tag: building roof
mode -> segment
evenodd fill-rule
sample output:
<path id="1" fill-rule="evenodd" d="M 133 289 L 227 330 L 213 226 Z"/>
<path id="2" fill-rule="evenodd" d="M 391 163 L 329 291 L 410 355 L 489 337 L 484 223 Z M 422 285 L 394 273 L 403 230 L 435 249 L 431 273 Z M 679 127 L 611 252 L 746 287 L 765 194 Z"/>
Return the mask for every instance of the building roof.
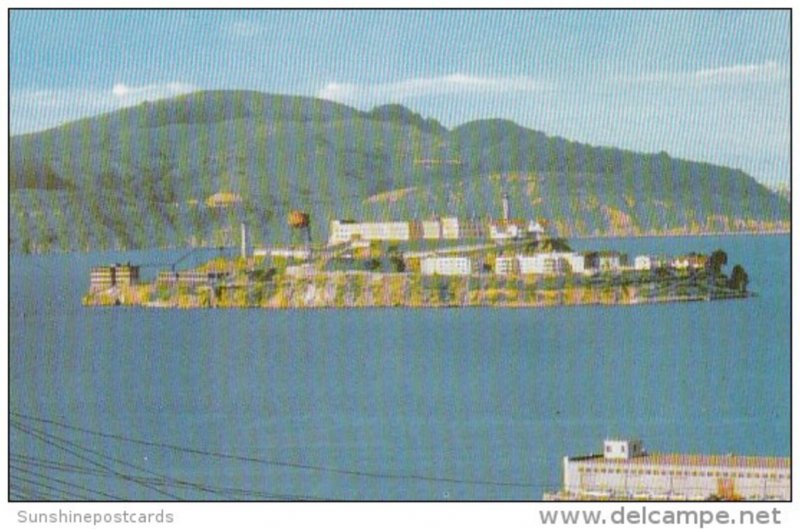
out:
<path id="1" fill-rule="evenodd" d="M 627 459 L 614 459 L 606 458 L 601 454 L 590 456 L 570 458 L 570 461 L 596 465 L 603 464 L 641 466 L 683 466 L 741 468 L 776 469 L 791 469 L 791 459 L 787 457 L 759 456 L 745 456 L 728 454 L 724 455 L 713 455 L 654 453 L 634 457 Z"/>

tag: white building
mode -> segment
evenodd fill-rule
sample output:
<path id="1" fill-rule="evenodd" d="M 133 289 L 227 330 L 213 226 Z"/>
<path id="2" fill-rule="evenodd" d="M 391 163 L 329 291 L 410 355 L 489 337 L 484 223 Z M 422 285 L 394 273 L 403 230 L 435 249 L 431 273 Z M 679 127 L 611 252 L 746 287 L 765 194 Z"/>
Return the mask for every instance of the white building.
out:
<path id="1" fill-rule="evenodd" d="M 536 240 L 540 240 L 545 237 L 546 231 L 542 225 L 538 222 L 531 220 L 528 225 L 527 230 L 527 234 L 529 238 Z"/>
<path id="2" fill-rule="evenodd" d="M 617 500 L 706 500 L 714 498 L 736 500 L 789 500 L 791 496 L 791 458 L 732 455 L 652 454 L 646 452 L 638 440 L 606 440 L 601 454 L 564 458 L 564 482 L 562 491 L 545 495 L 545 499 L 574 501 L 606 499 Z"/>
<path id="3" fill-rule="evenodd" d="M 623 266 L 627 266 L 627 255 L 614 251 L 604 251 L 597 254 L 597 267 L 600 272 L 618 272 L 622 270 Z"/>
<path id="4" fill-rule="evenodd" d="M 517 223 L 504 221 L 490 223 L 489 228 L 489 238 L 492 240 L 498 240 L 519 239 L 522 235 L 522 231 Z"/>
<path id="5" fill-rule="evenodd" d="M 497 257 L 495 261 L 495 273 L 499 275 L 508 275 L 518 273 L 522 274 L 559 275 L 569 272 L 577 274 L 589 274 L 593 271 L 587 268 L 584 254 L 572 252 L 550 252 L 530 255 L 521 255 Z"/>
<path id="6" fill-rule="evenodd" d="M 430 221 L 422 221 L 422 238 L 428 240 L 436 240 L 442 238 L 442 226 L 440 220 L 434 220 Z"/>
<path id="7" fill-rule="evenodd" d="M 527 239 L 540 240 L 545 236 L 545 230 L 538 222 L 530 221 L 526 222 L 523 220 L 501 220 L 489 223 L 489 238 L 492 240 Z"/>
<path id="8" fill-rule="evenodd" d="M 410 223 L 406 222 L 359 222 L 344 220 L 332 220 L 330 225 L 329 240 L 328 245 L 335 245 L 357 239 L 372 241 L 408 241 L 410 238 Z"/>
<path id="9" fill-rule="evenodd" d="M 459 239 L 460 236 L 459 231 L 459 221 L 457 217 L 446 217 L 441 219 L 440 223 L 441 227 L 441 237 L 444 239 Z"/>
<path id="10" fill-rule="evenodd" d="M 519 269 L 519 273 L 523 275 L 531 274 L 552 275 L 557 275 L 565 273 L 569 264 L 564 253 L 556 252 L 551 252 L 547 253 L 539 253 L 528 256 L 518 256 Z"/>
<path id="11" fill-rule="evenodd" d="M 494 270 L 497 275 L 511 275 L 519 272 L 519 267 L 518 256 L 504 256 L 495 258 L 495 266 Z"/>
<path id="12" fill-rule="evenodd" d="M 653 266 L 653 260 L 651 256 L 647 255 L 640 255 L 635 257 L 634 262 L 634 269 L 637 271 L 648 271 L 652 270 Z"/>
<path id="13" fill-rule="evenodd" d="M 574 252 L 562 253 L 568 264 L 573 274 L 590 274 L 594 271 L 588 263 L 585 254 Z"/>
<path id="14" fill-rule="evenodd" d="M 422 258 L 420 265 L 422 275 L 436 275 L 459 276 L 470 275 L 472 270 L 472 262 L 470 258 L 461 256 L 438 256 Z"/>
<path id="15" fill-rule="evenodd" d="M 676 257 L 670 262 L 671 267 L 677 270 L 684 270 L 691 269 L 696 270 L 705 268 L 708 260 L 707 256 L 699 254 L 690 254 Z"/>

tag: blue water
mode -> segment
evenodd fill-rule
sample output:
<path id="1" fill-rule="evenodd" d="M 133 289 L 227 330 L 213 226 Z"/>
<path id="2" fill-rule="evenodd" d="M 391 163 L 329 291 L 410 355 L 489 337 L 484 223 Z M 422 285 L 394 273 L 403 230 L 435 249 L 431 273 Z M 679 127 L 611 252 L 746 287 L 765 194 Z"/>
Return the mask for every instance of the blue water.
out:
<path id="1" fill-rule="evenodd" d="M 370 309 L 286 311 L 243 310 L 181 310 L 80 307 L 90 265 L 112 261 L 169 262 L 182 252 L 154 252 L 12 257 L 10 265 L 10 409 L 21 414 L 10 436 L 12 497 L 63 499 L 103 498 L 98 492 L 125 499 L 539 500 L 544 490 L 559 488 L 562 456 L 596 452 L 605 436 L 637 436 L 651 451 L 790 455 L 790 240 L 788 235 L 572 241 L 575 248 L 615 248 L 635 254 L 728 251 L 729 265 L 742 263 L 758 296 L 745 300 L 623 307 L 572 307 L 541 309 Z M 202 451 L 192 454 L 163 444 Z M 134 444 L 122 438 L 144 440 L 152 444 Z"/>

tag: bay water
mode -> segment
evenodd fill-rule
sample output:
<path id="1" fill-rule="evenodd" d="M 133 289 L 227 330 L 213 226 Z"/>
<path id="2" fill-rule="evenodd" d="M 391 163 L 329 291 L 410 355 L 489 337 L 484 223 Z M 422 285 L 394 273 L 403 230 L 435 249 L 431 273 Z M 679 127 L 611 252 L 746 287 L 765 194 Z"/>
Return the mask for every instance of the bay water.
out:
<path id="1" fill-rule="evenodd" d="M 616 249 L 632 254 L 676 254 L 724 249 L 729 256 L 728 271 L 738 262 L 747 270 L 755 297 L 743 300 L 609 307 L 419 309 L 383 308 L 317 310 L 82 308 L 91 266 L 112 262 L 171 263 L 185 251 L 118 252 L 10 257 L 9 311 L 11 497 L 44 499 L 213 500 L 540 500 L 544 491 L 560 488 L 563 456 L 598 452 L 606 437 L 637 437 L 653 452 L 789 456 L 790 450 L 790 239 L 789 235 L 572 240 L 574 249 Z M 216 255 L 211 250 L 194 255 L 193 260 Z M 155 267 L 144 270 L 151 279 L 157 271 Z"/>

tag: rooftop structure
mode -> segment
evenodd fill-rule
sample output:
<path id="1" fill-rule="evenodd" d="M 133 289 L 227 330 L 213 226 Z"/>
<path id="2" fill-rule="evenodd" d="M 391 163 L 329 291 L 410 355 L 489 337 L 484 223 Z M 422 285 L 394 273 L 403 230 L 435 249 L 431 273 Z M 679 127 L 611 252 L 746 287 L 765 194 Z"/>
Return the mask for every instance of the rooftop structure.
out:
<path id="1" fill-rule="evenodd" d="M 603 453 L 564 458 L 564 482 L 562 491 L 545 495 L 545 499 L 556 500 L 638 499 L 689 500 L 726 499 L 731 500 L 789 500 L 791 496 L 791 466 L 789 458 L 739 455 L 652 454 L 645 451 L 640 440 L 605 440 Z"/>

